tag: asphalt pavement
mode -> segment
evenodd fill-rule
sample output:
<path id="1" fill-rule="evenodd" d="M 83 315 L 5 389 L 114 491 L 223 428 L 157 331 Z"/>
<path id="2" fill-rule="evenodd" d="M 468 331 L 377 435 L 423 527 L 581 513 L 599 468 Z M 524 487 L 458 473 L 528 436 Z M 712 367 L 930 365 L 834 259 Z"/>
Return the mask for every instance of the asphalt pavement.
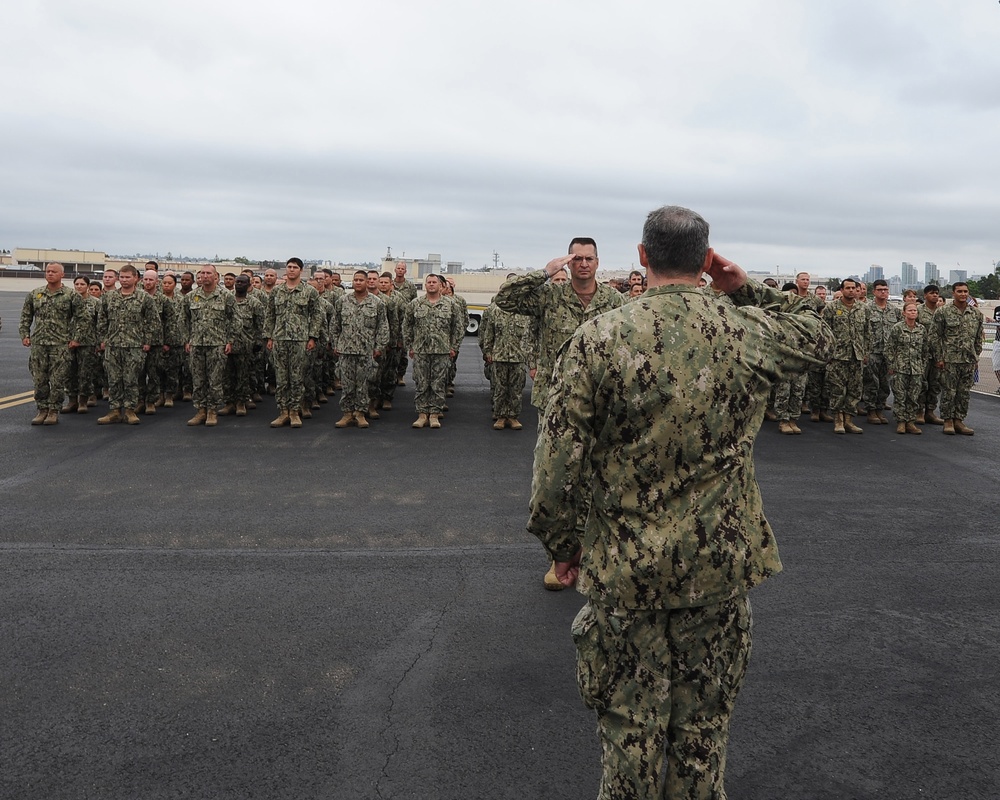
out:
<path id="1" fill-rule="evenodd" d="M 106 404 L 51 427 L 31 427 L 32 405 L 9 400 L 31 389 L 26 352 L 16 337 L 21 294 L 0 293 L 0 643 L 0 797 L 14 800 L 208 798 L 547 798 L 596 797 L 600 756 L 594 720 L 577 696 L 569 624 L 583 601 L 578 593 L 543 591 L 544 554 L 524 531 L 536 417 L 526 401 L 523 432 L 493 432 L 476 339 L 466 338 L 459 363 L 458 390 L 440 431 L 412 430 L 412 384 L 398 390 L 396 407 L 366 431 L 334 429 L 337 396 L 299 430 L 271 430 L 272 398 L 246 418 L 222 418 L 217 429 L 186 428 L 190 403 L 162 411 L 135 427 L 95 425 Z M 1000 438 L 1000 399 L 975 395 L 969 417 L 975 437 L 945 437 L 932 425 L 923 436 L 896 436 L 893 426 L 866 427 L 864 436 L 835 436 L 831 425 L 800 422 L 804 435 L 786 438 L 767 423 L 756 445 L 758 476 L 786 569 L 754 592 L 755 640 L 750 669 L 733 721 L 727 778 L 729 800 L 880 800 L 1000 798 L 996 738 L 1000 668 L 1000 573 L 996 460 Z"/>

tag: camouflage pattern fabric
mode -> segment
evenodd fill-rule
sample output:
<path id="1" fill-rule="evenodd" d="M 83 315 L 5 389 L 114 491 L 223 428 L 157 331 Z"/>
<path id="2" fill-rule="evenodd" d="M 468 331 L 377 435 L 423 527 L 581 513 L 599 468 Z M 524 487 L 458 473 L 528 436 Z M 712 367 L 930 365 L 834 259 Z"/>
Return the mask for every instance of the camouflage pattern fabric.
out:
<path id="1" fill-rule="evenodd" d="M 447 380 L 452 359 L 448 354 L 426 353 L 417 352 L 413 359 L 413 376 L 415 387 L 415 405 L 417 413 L 438 414 L 443 413 L 446 400 Z"/>
<path id="2" fill-rule="evenodd" d="M 974 373 L 985 343 L 985 335 L 983 315 L 976 307 L 968 306 L 963 310 L 950 303 L 938 311 L 934 318 L 935 327 L 931 339 L 935 362 L 943 361 L 945 366 L 940 373 L 940 397 L 941 413 L 943 418 L 964 420 L 968 413 L 969 397 L 974 381 Z"/>
<path id="3" fill-rule="evenodd" d="M 492 360 L 489 377 L 491 384 L 493 411 L 494 418 L 517 418 L 521 415 L 523 390 L 526 382 L 525 364 L 531 351 L 530 332 L 531 326 L 529 317 L 504 311 L 492 303 L 483 315 L 479 333 L 479 344 L 484 356 Z"/>
<path id="4" fill-rule="evenodd" d="M 774 410 L 778 420 L 783 421 L 797 420 L 801 413 L 802 404 L 806 389 L 809 373 L 803 373 L 788 378 L 779 382 L 775 387 Z"/>
<path id="5" fill-rule="evenodd" d="M 304 377 L 307 360 L 306 341 L 275 341 L 271 353 L 275 374 L 275 391 L 277 407 L 282 410 L 291 410 L 301 407 L 304 395 Z"/>
<path id="6" fill-rule="evenodd" d="M 730 719 L 745 675 L 752 647 L 752 613 L 748 596 L 740 595 L 722 603 L 688 608 L 618 612 L 590 602 L 580 610 L 571 628 L 577 651 L 577 682 L 584 704 L 596 711 L 602 751 L 602 775 L 599 798 L 641 800 L 725 798 L 724 779 Z"/>
<path id="7" fill-rule="evenodd" d="M 458 310 L 458 306 L 443 296 L 436 302 L 432 303 L 425 296 L 411 302 L 405 309 L 403 324 L 404 349 L 420 354 L 447 354 L 453 350 L 457 352 L 464 332 Z"/>
<path id="8" fill-rule="evenodd" d="M 873 302 L 867 305 L 868 311 L 871 352 L 863 373 L 862 403 L 869 410 L 880 410 L 885 408 L 890 389 L 888 371 L 888 362 L 884 354 L 891 329 L 903 319 L 900 308 L 888 302 L 883 309 Z"/>
<path id="9" fill-rule="evenodd" d="M 361 411 L 366 413 L 370 404 L 369 383 L 375 368 L 375 363 L 371 354 L 363 355 L 348 354 L 340 353 L 340 360 L 341 380 L 343 389 L 340 404 L 341 409 L 345 412 Z"/>
<path id="10" fill-rule="evenodd" d="M 923 409 L 934 410 L 937 406 L 941 391 L 940 380 L 940 371 L 936 366 L 933 340 L 936 335 L 935 317 L 938 309 L 930 310 L 922 303 L 918 308 L 918 323 L 922 325 L 930 332 L 931 346 L 924 372 L 924 378 L 921 405 Z"/>
<path id="11" fill-rule="evenodd" d="M 141 346 L 119 346 L 110 343 L 105 349 L 105 363 L 108 379 L 109 407 L 113 410 L 133 409 L 139 405 L 139 378 L 145 358 L 145 354 Z"/>
<path id="12" fill-rule="evenodd" d="M 599 284 L 592 300 L 585 308 L 569 282 L 562 284 L 551 284 L 544 269 L 523 276 L 512 278 L 503 285 L 493 301 L 500 309 L 534 318 L 537 322 L 537 370 L 533 385 L 531 403 L 541 409 L 545 403 L 552 372 L 558 350 L 582 323 L 623 304 L 622 294 L 607 285 Z"/>
<path id="13" fill-rule="evenodd" d="M 51 346 L 56 345 L 67 345 L 71 341 L 79 341 L 78 325 L 86 310 L 86 306 L 81 296 L 65 285 L 53 292 L 46 285 L 27 293 L 22 308 L 19 324 L 19 339 L 31 338 L 32 344 Z"/>
<path id="14" fill-rule="evenodd" d="M 829 408 L 834 411 L 855 414 L 862 395 L 864 362 L 871 351 L 871 335 L 868 318 L 868 309 L 866 304 L 856 301 L 849 307 L 840 300 L 833 300 L 824 307 L 823 318 L 833 332 L 835 345 L 833 359 L 827 367 L 826 382 L 826 391 L 829 397 Z"/>
<path id="15" fill-rule="evenodd" d="M 914 422 L 919 414 L 925 408 L 922 404 L 923 380 L 924 373 L 931 349 L 929 330 L 918 322 L 911 330 L 904 321 L 897 324 L 891 329 L 885 349 L 888 369 L 893 370 L 892 385 L 894 398 L 893 415 L 898 422 Z"/>
<path id="16" fill-rule="evenodd" d="M 31 344 L 28 365 L 33 380 L 34 400 L 39 411 L 44 410 L 58 411 L 61 406 L 69 374 L 72 356 L 72 352 L 66 344 L 57 345 Z"/>
<path id="17" fill-rule="evenodd" d="M 101 343 L 111 346 L 126 348 L 142 347 L 150 344 L 158 324 L 154 302 L 148 294 L 140 290 L 136 290 L 125 296 L 119 291 L 108 292 L 101 296 L 98 318 L 98 337 Z"/>

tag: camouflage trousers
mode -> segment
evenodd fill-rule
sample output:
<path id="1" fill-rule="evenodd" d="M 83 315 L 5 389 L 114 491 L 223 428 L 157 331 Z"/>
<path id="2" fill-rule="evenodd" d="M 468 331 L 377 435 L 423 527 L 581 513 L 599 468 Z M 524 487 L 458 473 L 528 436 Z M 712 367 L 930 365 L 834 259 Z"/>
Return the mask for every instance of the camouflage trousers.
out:
<path id="1" fill-rule="evenodd" d="M 215 410 L 222 404 L 226 383 L 226 366 L 227 358 L 222 345 L 192 345 L 190 352 L 190 364 L 193 389 L 192 396 L 194 408 Z"/>
<path id="2" fill-rule="evenodd" d="M 275 391 L 277 407 L 282 410 L 299 409 L 302 403 L 305 389 L 304 379 L 307 362 L 306 341 L 274 341 L 271 353 L 271 360 L 275 373 Z"/>
<path id="3" fill-rule="evenodd" d="M 371 395 L 371 399 L 376 402 L 392 400 L 396 389 L 398 360 L 401 349 L 394 347 L 388 347 L 384 353 L 378 367 L 373 385 L 374 390 Z"/>
<path id="4" fill-rule="evenodd" d="M 808 373 L 801 373 L 779 382 L 775 388 L 774 411 L 779 421 L 786 421 L 798 419 L 801 414 L 801 409 L 808 378 Z"/>
<path id="5" fill-rule="evenodd" d="M 929 361 L 925 370 L 923 391 L 921 397 L 921 403 L 924 409 L 934 410 L 937 406 L 939 397 L 942 391 L 941 380 L 941 371 L 937 369 L 934 361 Z"/>
<path id="6" fill-rule="evenodd" d="M 832 361 L 828 364 L 826 372 L 826 385 L 829 398 L 829 408 L 835 412 L 842 412 L 856 414 L 856 409 L 861 400 L 863 364 L 860 360 L 850 359 Z"/>
<path id="7" fill-rule="evenodd" d="M 881 410 L 885 408 L 890 391 L 890 383 L 888 373 L 888 362 L 885 355 L 881 353 L 871 353 L 864 369 L 862 399 L 864 407 L 868 410 Z"/>
<path id="8" fill-rule="evenodd" d="M 34 389 L 34 399 L 39 410 L 60 410 L 69 372 L 72 356 L 72 352 L 66 344 L 58 345 L 43 345 L 31 344 L 29 355 L 29 369 L 32 376 Z"/>
<path id="9" fill-rule="evenodd" d="M 730 720 L 750 656 L 752 636 L 752 617 L 749 599 L 746 595 L 715 605 L 691 608 L 619 613 L 592 603 L 586 604 L 573 621 L 572 632 L 577 648 L 578 687 L 585 704 L 596 711 L 603 758 L 599 800 L 725 799 L 724 777 Z"/>
<path id="10" fill-rule="evenodd" d="M 370 354 L 354 355 L 341 353 L 339 358 L 341 374 L 342 390 L 340 405 L 344 412 L 362 411 L 367 412 L 370 404 L 369 383 L 375 368 L 375 362 Z"/>
<path id="11" fill-rule="evenodd" d="M 492 362 L 491 367 L 491 387 L 493 416 L 497 419 L 504 418 L 518 418 L 521 414 L 523 403 L 523 391 L 526 381 L 525 365 L 520 362 Z"/>
<path id="12" fill-rule="evenodd" d="M 450 361 L 446 386 L 452 386 L 454 385 L 457 372 L 457 359 L 458 355 L 456 351 L 456 358 Z"/>
<path id="13" fill-rule="evenodd" d="M 255 355 L 249 351 L 232 352 L 227 359 L 226 368 L 226 390 L 224 396 L 224 402 L 228 404 L 243 403 L 249 402 L 252 396 L 251 377 Z"/>
<path id="14" fill-rule="evenodd" d="M 139 381 L 146 355 L 141 347 L 123 347 L 108 345 L 105 349 L 105 363 L 108 380 L 109 406 L 112 409 L 135 409 L 139 403 Z"/>
<path id="15" fill-rule="evenodd" d="M 159 363 L 161 391 L 168 395 L 175 395 L 180 388 L 181 380 L 182 363 L 184 359 L 184 350 L 183 345 L 173 345 L 168 352 L 161 352 Z"/>
<path id="16" fill-rule="evenodd" d="M 66 394 L 73 400 L 80 396 L 88 397 L 95 394 L 95 386 L 97 379 L 97 374 L 100 364 L 95 345 L 91 344 L 86 345 L 82 344 L 72 352 L 67 379 Z"/>
<path id="17" fill-rule="evenodd" d="M 964 420 L 968 414 L 970 393 L 974 382 L 974 376 L 977 363 L 958 363 L 946 362 L 943 370 L 939 371 L 941 392 L 940 398 L 941 416 L 946 419 L 955 419 Z"/>
<path id="18" fill-rule="evenodd" d="M 162 345 L 153 345 L 146 354 L 140 380 L 140 402 L 152 404 L 156 401 L 161 391 L 161 365 L 163 353 Z"/>
<path id="19" fill-rule="evenodd" d="M 921 395 L 923 388 L 923 374 L 906 374 L 897 372 L 892 375 L 892 390 L 894 398 L 893 415 L 897 422 L 914 422 L 918 416 L 924 409 L 921 403 Z"/>
<path id="20" fill-rule="evenodd" d="M 399 360 L 396 366 L 396 372 L 397 380 L 401 379 L 405 376 L 408 365 L 408 360 L 407 351 L 404 349 L 400 349 L 400 353 Z"/>
<path id="21" fill-rule="evenodd" d="M 426 354 L 416 353 L 413 359 L 413 378 L 415 386 L 415 405 L 417 413 L 438 414 L 443 413 L 446 397 L 447 382 L 452 360 L 449 354 Z"/>
<path id="22" fill-rule="evenodd" d="M 805 396 L 811 410 L 816 411 L 824 411 L 830 408 L 829 396 L 826 386 L 826 366 L 820 369 L 810 370 L 807 374 L 807 382 Z"/>

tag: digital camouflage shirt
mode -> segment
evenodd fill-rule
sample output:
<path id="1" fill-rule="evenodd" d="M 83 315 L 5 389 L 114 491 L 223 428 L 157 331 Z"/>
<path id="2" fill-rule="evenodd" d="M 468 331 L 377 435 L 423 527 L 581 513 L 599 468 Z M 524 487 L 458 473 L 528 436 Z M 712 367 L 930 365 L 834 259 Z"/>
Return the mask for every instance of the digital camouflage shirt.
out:
<path id="1" fill-rule="evenodd" d="M 826 362 L 833 350 L 831 331 L 810 307 L 750 280 L 729 298 L 680 284 L 651 288 L 637 301 L 585 322 L 560 351 L 536 447 L 528 529 L 557 561 L 566 561 L 583 548 L 578 590 L 602 605 L 627 609 L 658 609 L 714 604 L 739 595 L 781 569 L 777 545 L 764 513 L 754 470 L 753 450 L 772 384 Z"/>
<path id="2" fill-rule="evenodd" d="M 374 295 L 368 294 L 359 302 L 352 291 L 339 299 L 334 308 L 331 327 L 334 349 L 339 353 L 347 355 L 372 355 L 375 350 L 384 351 L 389 339 L 389 329 L 386 314 L 386 303 Z"/>
<path id="3" fill-rule="evenodd" d="M 66 345 L 71 341 L 79 341 L 77 329 L 79 317 L 85 313 L 85 305 L 81 296 L 67 286 L 62 286 L 54 292 L 49 290 L 47 284 L 28 293 L 25 298 L 19 322 L 19 339 L 30 338 L 32 343 L 41 346 Z"/>
<path id="4" fill-rule="evenodd" d="M 982 313 L 976 308 L 969 305 L 962 311 L 951 302 L 937 311 L 934 317 L 934 325 L 932 341 L 934 360 L 949 363 L 977 363 L 985 343 L 984 321 Z"/>
<path id="5" fill-rule="evenodd" d="M 139 288 L 127 295 L 122 294 L 120 290 L 106 292 L 101 296 L 98 320 L 98 335 L 100 342 L 113 347 L 140 347 L 153 344 L 152 339 L 159 324 L 154 302 L 148 294 Z"/>
<path id="6" fill-rule="evenodd" d="M 425 296 L 411 301 L 405 309 L 403 327 L 404 349 L 420 354 L 446 354 L 453 350 L 457 352 L 464 332 L 459 307 L 451 299 L 442 296 L 437 302 L 432 303 Z"/>

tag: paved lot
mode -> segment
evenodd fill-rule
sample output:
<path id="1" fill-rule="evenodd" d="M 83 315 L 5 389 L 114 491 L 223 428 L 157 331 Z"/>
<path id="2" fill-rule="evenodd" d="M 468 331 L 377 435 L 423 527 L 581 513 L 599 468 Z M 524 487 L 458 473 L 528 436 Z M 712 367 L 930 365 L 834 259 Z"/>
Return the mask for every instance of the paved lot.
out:
<path id="1" fill-rule="evenodd" d="M 539 583 L 546 562 L 524 530 L 535 417 L 528 412 L 522 433 L 492 431 L 475 341 L 468 338 L 460 361 L 459 390 L 441 431 L 411 431 L 412 386 L 400 390 L 398 407 L 367 431 L 335 431 L 333 403 L 299 431 L 268 429 L 273 403 L 245 419 L 222 419 L 217 430 L 185 428 L 186 404 L 130 427 L 98 428 L 95 414 L 70 417 L 54 428 L 31 428 L 31 404 L 0 409 L 0 680 L 0 798 L 576 798 L 596 796 L 599 755 L 593 719 L 576 696 L 568 626 L 582 601 L 575 592 L 545 593 Z M 996 798 L 1000 793 L 995 739 L 1000 671 L 1000 573 L 996 458 L 1000 444 L 1000 400 L 976 396 L 970 416 L 975 437 L 897 436 L 888 425 L 845 438 L 805 421 L 801 437 L 782 437 L 767 425 L 757 447 L 759 476 L 786 570 L 754 593 L 756 628 L 752 666 L 734 718 L 727 786 L 731 800 L 885 798 Z M 20 295 L 0 293 L 0 398 L 27 391 L 26 352 L 15 338 Z"/>

